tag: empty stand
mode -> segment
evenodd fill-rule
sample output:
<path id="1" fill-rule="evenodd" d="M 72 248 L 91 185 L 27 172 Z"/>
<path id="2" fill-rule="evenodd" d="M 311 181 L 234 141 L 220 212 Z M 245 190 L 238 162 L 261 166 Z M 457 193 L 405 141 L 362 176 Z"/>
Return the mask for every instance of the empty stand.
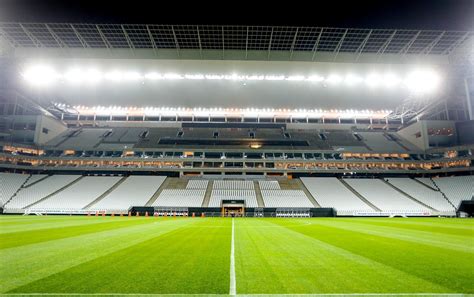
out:
<path id="1" fill-rule="evenodd" d="M 409 178 L 388 178 L 387 181 L 393 185 L 416 199 L 437 210 L 441 212 L 449 212 L 454 214 L 454 209 L 452 205 L 447 201 L 439 191 L 432 190 L 425 186 Z"/>
<path id="2" fill-rule="evenodd" d="M 17 209 L 21 209 L 39 201 L 44 198 L 60 190 L 81 177 L 82 176 L 76 175 L 52 175 L 52 176 L 31 186 L 26 188 L 22 188 L 12 200 L 8 203 L 7 208 Z"/>
<path id="3" fill-rule="evenodd" d="M 433 178 L 434 183 L 439 187 L 440 191 L 444 193 L 446 196 L 457 209 L 462 200 L 469 200 L 473 199 L 474 195 L 474 176 L 457 176 L 455 177 Z"/>
<path id="4" fill-rule="evenodd" d="M 78 210 L 83 208 L 101 195 L 121 179 L 121 177 L 88 176 L 86 176 L 77 182 L 52 196 L 34 205 L 31 209 L 32 211 L 39 210 Z"/>
<path id="5" fill-rule="evenodd" d="M 20 188 L 28 179 L 31 175 L 23 174 L 16 174 L 4 173 L 0 173 L 0 205 L 4 205 Z"/>
<path id="6" fill-rule="evenodd" d="M 159 189 L 166 177 L 162 176 L 129 176 L 128 178 L 101 200 L 89 208 L 92 210 L 117 210 L 122 211 L 127 210 L 132 206 L 144 206 L 153 195 Z"/>
<path id="7" fill-rule="evenodd" d="M 377 207 L 383 211 L 388 212 L 429 212 L 429 209 L 405 196 L 388 185 L 384 181 L 377 179 L 346 179 L 345 181 L 360 194 Z"/>
<path id="8" fill-rule="evenodd" d="M 261 192 L 266 207 L 285 208 L 310 208 L 314 207 L 312 203 L 308 200 L 308 198 L 305 193 L 301 190 L 262 190 Z"/>
<path id="9" fill-rule="evenodd" d="M 335 208 L 340 215 L 352 215 L 356 212 L 375 212 L 375 210 L 361 200 L 358 196 L 353 193 L 336 178 L 332 177 L 312 178 L 302 177 L 301 180 L 305 186 L 321 207 L 326 207 Z"/>
<path id="10" fill-rule="evenodd" d="M 163 207 L 201 207 L 206 191 L 206 189 L 164 189 L 152 205 L 152 206 Z"/>

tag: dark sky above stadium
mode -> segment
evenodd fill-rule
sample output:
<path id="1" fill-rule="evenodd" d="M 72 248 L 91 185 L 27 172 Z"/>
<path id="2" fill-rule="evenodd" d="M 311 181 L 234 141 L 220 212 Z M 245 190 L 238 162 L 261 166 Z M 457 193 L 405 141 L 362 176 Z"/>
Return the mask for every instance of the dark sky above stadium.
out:
<path id="1" fill-rule="evenodd" d="M 45 22 L 73 22 L 183 24 L 264 25 L 317 26 L 344 27 L 377 28 L 435 29 L 444 30 L 472 30 L 474 26 L 474 0 L 383 0 L 373 1 L 351 0 L 342 1 L 328 0 L 311 1 L 313 5 L 301 2 L 273 1 L 269 3 L 256 4 L 259 1 L 222 1 L 206 4 L 202 1 L 187 3 L 187 1 L 147 1 L 135 0 L 131 1 L 69 0 L 0 0 L 0 21 Z"/>

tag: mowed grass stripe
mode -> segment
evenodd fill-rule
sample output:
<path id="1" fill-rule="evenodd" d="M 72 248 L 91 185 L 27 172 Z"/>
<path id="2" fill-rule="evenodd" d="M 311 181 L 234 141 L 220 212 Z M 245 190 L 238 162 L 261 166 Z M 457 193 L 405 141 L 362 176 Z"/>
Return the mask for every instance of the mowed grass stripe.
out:
<path id="1" fill-rule="evenodd" d="M 58 223 L 55 228 L 47 228 L 36 230 L 32 230 L 20 232 L 0 234 L 0 249 L 10 248 L 18 246 L 71 237 L 85 234 L 105 231 L 120 228 L 128 227 L 139 224 L 149 223 L 150 218 L 142 218 L 124 219 L 109 217 L 105 217 L 98 220 L 94 218 L 89 221 L 81 221 L 81 225 L 67 226 L 62 226 L 62 223 Z"/>
<path id="2" fill-rule="evenodd" d="M 196 293 L 207 294 L 223 294 L 229 291 L 229 262 L 231 231 L 231 220 L 225 219 L 205 219 L 195 218 L 191 223 L 162 235 L 141 242 L 120 250 L 67 269 L 9 291 L 13 293 L 101 293 L 176 294 Z M 161 227 L 156 224 L 156 231 Z M 155 232 L 152 228 L 149 233 Z"/>
<path id="3" fill-rule="evenodd" d="M 237 294 L 301 294 L 334 293 L 361 293 L 408 292 L 413 293 L 420 292 L 450 292 L 449 289 L 392 267 L 338 247 L 289 228 L 303 228 L 307 226 L 305 221 L 297 220 L 265 219 L 235 219 L 235 241 L 237 284 Z M 333 232 L 329 228 L 327 231 L 322 229 L 318 232 Z"/>
<path id="4" fill-rule="evenodd" d="M 474 293 L 474 271 L 473 267 L 474 257 L 473 253 L 441 247 L 437 244 L 431 246 L 424 240 L 417 244 L 417 237 L 407 240 L 391 237 L 389 230 L 384 234 L 374 235 L 369 233 L 371 228 L 378 228 L 378 226 L 365 225 L 365 232 L 359 228 L 358 224 L 354 224 L 354 230 L 350 229 L 348 223 L 343 220 L 325 219 L 312 219 L 310 225 L 296 226 L 291 226 L 291 220 L 280 220 L 274 222 L 287 228 L 340 248 L 394 268 L 443 287 L 448 288 L 454 293 Z M 465 251 L 469 251 L 473 242 L 473 237 L 466 241 Z M 424 290 L 421 292 L 440 292 L 434 289 L 430 291 Z"/>
<path id="5" fill-rule="evenodd" d="M 192 219 L 160 219 L 150 218 L 147 220 L 138 219 L 144 224 L 135 225 L 128 227 L 55 240 L 6 249 L 0 251 L 0 266 L 9 268 L 7 269 L 0 269 L 0 293 L 6 292 L 15 288 L 70 268 L 77 265 L 145 241 L 194 223 Z M 59 288 L 63 284 L 58 284 Z"/>
<path id="6" fill-rule="evenodd" d="M 363 224 L 342 219 L 320 219 L 311 221 L 311 224 L 322 224 L 331 227 L 335 227 L 361 233 L 385 237 L 397 239 L 405 241 L 411 241 L 418 244 L 425 244 L 429 246 L 435 246 L 446 249 L 449 249 L 462 252 L 474 252 L 474 246 L 470 244 L 472 241 L 473 236 L 471 231 L 465 230 L 464 235 L 454 235 L 442 234 L 430 232 L 428 227 L 425 231 L 416 230 L 412 230 L 405 228 L 390 227 L 380 226 L 376 224 Z"/>
<path id="7" fill-rule="evenodd" d="M 415 230 L 433 233 L 440 233 L 440 236 L 447 235 L 474 236 L 474 220 L 464 220 L 465 224 L 461 225 L 457 224 L 452 224 L 452 221 L 448 219 L 438 219 L 438 222 L 445 220 L 444 223 L 438 223 L 431 221 L 422 221 L 426 218 L 414 218 L 405 222 L 406 218 L 396 218 L 373 220 L 374 219 L 359 218 L 349 219 L 343 218 L 347 222 L 352 222 L 356 223 L 399 228 L 411 230 Z M 458 220 L 463 222 L 462 218 Z"/>

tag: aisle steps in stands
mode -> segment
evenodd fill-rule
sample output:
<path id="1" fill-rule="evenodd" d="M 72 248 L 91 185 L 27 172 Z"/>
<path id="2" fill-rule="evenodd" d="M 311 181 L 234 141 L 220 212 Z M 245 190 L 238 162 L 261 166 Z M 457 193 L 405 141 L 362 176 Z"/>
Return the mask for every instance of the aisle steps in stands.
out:
<path id="1" fill-rule="evenodd" d="M 208 207 L 209 205 L 211 195 L 213 187 L 213 180 L 209 180 L 205 195 L 202 203 L 202 207 Z"/>
<path id="2" fill-rule="evenodd" d="M 369 201 L 362 195 L 357 191 L 343 179 L 338 179 L 344 186 L 360 199 L 369 206 L 376 211 L 380 212 L 381 210 Z"/>
<path id="3" fill-rule="evenodd" d="M 440 188 L 432 178 L 430 178 L 431 181 L 436 188 L 438 192 L 439 191 L 444 198 L 445 199 L 447 200 L 449 204 L 453 206 L 453 208 L 457 210 L 458 209 L 446 195 Z"/>
<path id="4" fill-rule="evenodd" d="M 256 196 L 258 207 L 265 207 L 265 204 L 262 195 L 260 186 L 258 182 L 259 181 L 254 181 L 254 185 L 256 194 Z"/>
<path id="5" fill-rule="evenodd" d="M 127 179 L 127 176 L 125 176 L 123 177 L 111 187 L 90 203 L 84 207 L 82 208 L 84 209 L 88 209 L 95 205 L 98 202 L 104 198 L 108 195 L 114 190 Z"/>
<path id="6" fill-rule="evenodd" d="M 32 175 L 29 175 L 19 188 L 15 191 L 11 197 L 4 203 L 3 207 L 5 207 L 18 193 L 21 189 L 25 187 L 25 186 L 28 182 L 31 179 Z"/>
<path id="7" fill-rule="evenodd" d="M 177 179 L 174 178 L 166 178 L 165 180 L 153 195 L 145 205 L 146 206 L 151 206 L 157 199 L 163 190 L 168 188 L 171 182 L 172 185 L 173 183 L 173 181 Z"/>
<path id="8" fill-rule="evenodd" d="M 30 208 L 35 205 L 57 194 L 66 189 L 72 185 L 80 181 L 85 176 L 80 176 L 71 182 L 57 190 L 44 197 L 33 203 L 23 208 L 26 209 Z"/>
<path id="9" fill-rule="evenodd" d="M 294 180 L 299 184 L 300 189 L 305 193 L 309 200 L 314 206 L 318 208 L 321 207 L 319 204 L 306 187 L 303 182 L 299 179 L 296 179 L 298 180 Z"/>
<path id="10" fill-rule="evenodd" d="M 420 201 L 407 193 L 394 185 L 385 179 L 383 178 L 381 178 L 382 181 L 389 186 L 400 193 L 401 194 L 419 204 L 433 211 L 439 211 L 432 207 Z"/>

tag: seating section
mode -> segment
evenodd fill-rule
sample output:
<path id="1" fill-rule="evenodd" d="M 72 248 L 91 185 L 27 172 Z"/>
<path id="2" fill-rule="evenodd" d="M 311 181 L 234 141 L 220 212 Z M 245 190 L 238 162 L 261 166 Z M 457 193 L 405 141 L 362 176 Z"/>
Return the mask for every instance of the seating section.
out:
<path id="1" fill-rule="evenodd" d="M 254 185 L 253 181 L 241 180 L 215 180 L 213 184 L 213 189 L 232 190 L 236 189 L 243 190 L 254 190 Z"/>
<path id="2" fill-rule="evenodd" d="M 206 191 L 205 189 L 164 189 L 161 193 L 157 199 L 151 206 L 164 207 L 201 207 Z"/>
<path id="3" fill-rule="evenodd" d="M 207 180 L 189 180 L 187 184 L 186 189 L 207 189 L 209 181 Z"/>
<path id="4" fill-rule="evenodd" d="M 235 189 L 236 190 L 229 190 L 213 189 L 211 193 L 209 207 L 221 207 L 221 200 L 245 200 L 245 205 L 252 208 L 258 206 L 256 198 L 256 194 L 255 190 L 247 190 L 243 189 L 239 190 Z"/>
<path id="5" fill-rule="evenodd" d="M 91 210 L 105 210 L 109 211 L 113 210 L 122 211 L 127 210 L 132 206 L 144 206 L 158 190 L 166 178 L 163 176 L 130 176 L 106 196 L 98 202 L 90 207 Z"/>
<path id="6" fill-rule="evenodd" d="M 31 209 L 32 211 L 39 210 L 78 210 L 82 209 L 96 199 L 110 188 L 122 178 L 119 177 L 91 176 L 87 176 L 54 195 L 34 205 Z"/>
<path id="7" fill-rule="evenodd" d="M 26 188 L 22 188 L 14 198 L 8 203 L 6 207 L 12 209 L 21 209 L 26 207 L 57 191 L 66 186 L 72 182 L 80 177 L 79 175 L 53 175 L 45 180 Z"/>
<path id="8" fill-rule="evenodd" d="M 446 195 L 453 205 L 457 208 L 462 200 L 469 200 L 473 199 L 474 195 L 474 176 L 459 176 L 455 177 L 434 178 L 433 180 L 442 192 Z"/>
<path id="9" fill-rule="evenodd" d="M 30 185 L 39 181 L 48 176 L 49 175 L 43 174 L 33 174 L 35 175 L 31 175 L 31 176 L 28 180 L 24 185 L 26 187 L 30 186 Z"/>
<path id="10" fill-rule="evenodd" d="M 328 177 L 314 178 L 302 177 L 301 180 L 305 186 L 321 207 L 328 207 L 336 209 L 338 214 L 347 215 L 351 215 L 355 212 L 372 212 L 376 211 L 359 198 L 335 177 Z"/>
<path id="11" fill-rule="evenodd" d="M 29 175 L 23 174 L 0 173 L 0 205 L 4 205 L 20 188 L 24 182 L 28 179 Z"/>
<path id="12" fill-rule="evenodd" d="M 260 189 L 263 190 L 279 190 L 281 189 L 278 181 L 266 181 L 262 180 L 264 181 L 258 181 Z"/>
<path id="13" fill-rule="evenodd" d="M 430 179 L 432 178 L 416 178 L 416 180 L 417 180 L 424 184 L 430 188 L 434 190 L 437 190 L 436 186 L 432 180 Z"/>
<path id="14" fill-rule="evenodd" d="M 360 194 L 377 207 L 383 211 L 388 212 L 429 212 L 430 210 L 424 206 L 416 202 L 402 194 L 388 185 L 383 181 L 379 179 L 346 179 L 345 181 Z"/>
<path id="15" fill-rule="evenodd" d="M 264 201 L 265 207 L 287 208 L 311 208 L 315 206 L 311 203 L 305 193 L 301 190 L 261 190 L 262 196 Z"/>
<path id="16" fill-rule="evenodd" d="M 431 207 L 439 211 L 444 212 L 454 212 L 455 210 L 451 204 L 447 201 L 439 191 L 432 190 L 409 178 L 390 178 L 386 180 L 396 187 L 400 189 L 409 195 Z"/>

